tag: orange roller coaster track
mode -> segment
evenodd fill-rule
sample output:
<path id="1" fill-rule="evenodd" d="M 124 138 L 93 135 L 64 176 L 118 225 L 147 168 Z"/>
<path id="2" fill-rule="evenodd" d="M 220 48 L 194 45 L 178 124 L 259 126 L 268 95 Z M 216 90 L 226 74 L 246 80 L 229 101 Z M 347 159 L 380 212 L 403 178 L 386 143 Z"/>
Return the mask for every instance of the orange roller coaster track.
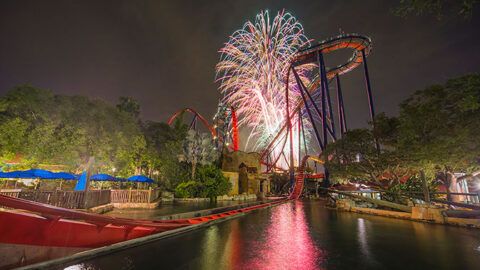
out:
<path id="1" fill-rule="evenodd" d="M 171 125 L 176 117 L 182 113 L 186 111 L 192 113 L 201 120 L 203 124 L 207 127 L 211 134 L 214 139 L 222 140 L 222 138 L 217 138 L 217 134 L 214 128 L 211 127 L 203 116 L 195 110 L 190 108 L 185 108 L 176 112 L 170 119 L 167 125 Z M 231 106 L 232 124 L 233 142 L 233 146 L 228 146 L 231 150 L 235 151 L 239 150 L 239 145 L 238 140 L 239 142 L 238 129 L 238 120 L 237 118 L 235 109 Z"/>
<path id="2" fill-rule="evenodd" d="M 212 136 L 212 137 L 216 137 L 216 134 L 215 129 L 212 128 L 208 123 L 203 116 L 199 114 L 196 110 L 189 108 L 185 108 L 176 112 L 170 119 L 168 123 L 169 126 L 177 116 L 186 111 L 192 113 L 198 117 L 209 130 L 211 132 Z"/>

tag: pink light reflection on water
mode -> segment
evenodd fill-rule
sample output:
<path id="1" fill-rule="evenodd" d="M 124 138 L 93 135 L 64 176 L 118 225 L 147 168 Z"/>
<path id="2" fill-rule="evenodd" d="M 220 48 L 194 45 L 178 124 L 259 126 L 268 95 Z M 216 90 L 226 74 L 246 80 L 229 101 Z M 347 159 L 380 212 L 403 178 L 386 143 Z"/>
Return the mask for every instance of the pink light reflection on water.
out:
<path id="1" fill-rule="evenodd" d="M 241 269 L 299 269 L 303 270 L 314 269 L 325 269 L 320 265 L 325 265 L 326 261 L 326 255 L 325 251 L 318 248 L 309 234 L 309 227 L 306 221 L 303 203 L 299 200 L 294 203 L 289 203 L 273 208 L 270 219 L 270 223 L 267 227 L 266 231 L 262 232 L 262 238 L 254 241 L 251 249 L 256 253 L 251 255 L 242 266 Z"/>

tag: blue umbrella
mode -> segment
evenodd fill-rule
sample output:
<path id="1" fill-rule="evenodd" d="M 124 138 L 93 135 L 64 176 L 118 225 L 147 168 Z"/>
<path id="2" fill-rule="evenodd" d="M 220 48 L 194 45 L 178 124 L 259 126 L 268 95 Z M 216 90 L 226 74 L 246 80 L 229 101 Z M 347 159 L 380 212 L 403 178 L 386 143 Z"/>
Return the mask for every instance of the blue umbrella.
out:
<path id="1" fill-rule="evenodd" d="M 154 180 L 146 177 L 142 175 L 137 175 L 127 178 L 127 181 L 138 182 L 154 183 Z"/>
<path id="2" fill-rule="evenodd" d="M 95 181 L 107 181 L 122 182 L 126 180 L 124 179 L 119 177 L 115 177 L 110 175 L 104 174 L 98 174 L 90 176 L 90 180 Z"/>
<path id="3" fill-rule="evenodd" d="M 58 172 L 60 173 L 54 173 L 54 175 L 56 178 L 57 179 L 72 180 L 76 180 L 76 176 L 68 173 L 62 172 Z"/>
<path id="4" fill-rule="evenodd" d="M 54 173 L 46 170 L 40 169 L 32 169 L 26 171 L 20 172 L 20 177 L 31 178 L 54 179 L 56 179 Z"/>
<path id="5" fill-rule="evenodd" d="M 97 174 L 90 176 L 90 180 L 95 181 L 116 181 L 116 178 L 110 175 L 104 174 Z"/>
<path id="6" fill-rule="evenodd" d="M 56 179 L 55 174 L 49 171 L 44 170 L 40 169 L 30 169 L 32 170 L 22 171 L 14 171 L 5 173 L 1 172 L 0 177 L 5 178 L 35 178 L 52 179 Z"/>
<path id="7" fill-rule="evenodd" d="M 11 172 L 0 172 L 0 178 L 19 178 L 18 176 L 18 174 L 19 176 L 18 171 L 15 171 Z"/>

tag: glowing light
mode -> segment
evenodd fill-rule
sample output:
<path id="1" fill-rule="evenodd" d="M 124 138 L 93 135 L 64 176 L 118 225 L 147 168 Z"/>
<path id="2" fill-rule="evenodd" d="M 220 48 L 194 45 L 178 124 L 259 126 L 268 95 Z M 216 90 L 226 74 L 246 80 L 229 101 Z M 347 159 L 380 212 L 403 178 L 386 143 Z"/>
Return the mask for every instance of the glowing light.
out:
<path id="1" fill-rule="evenodd" d="M 286 123 L 286 108 L 287 104 L 285 96 L 286 77 L 290 68 L 289 64 L 300 47 L 309 45 L 310 41 L 304 34 L 302 25 L 289 13 L 279 12 L 272 21 L 268 11 L 262 12 L 256 16 L 255 22 L 248 21 L 243 27 L 232 34 L 229 40 L 221 50 L 221 58 L 216 68 L 217 74 L 217 81 L 221 82 L 219 89 L 224 96 L 222 101 L 236 108 L 239 118 L 238 125 L 242 127 L 248 127 L 250 132 L 246 145 L 247 151 L 256 151 L 266 146 Z M 301 97 L 294 78 L 290 72 L 289 85 L 289 107 L 293 109 L 297 102 Z M 298 138 L 299 134 L 298 125 L 299 118 L 298 113 L 292 120 L 293 129 L 294 157 L 298 157 Z M 306 86 L 310 83 L 307 74 L 315 65 L 309 64 L 296 67 L 296 71 Z M 290 150 L 282 144 L 278 144 L 272 151 L 272 156 L 278 157 L 283 151 L 288 158 Z M 303 122 L 306 127 L 305 132 L 309 134 L 310 126 L 310 121 L 304 117 Z M 285 161 L 279 166 L 286 167 Z"/>
<path id="2" fill-rule="evenodd" d="M 326 251 L 319 248 L 309 234 L 309 226 L 306 217 L 303 202 L 299 201 L 295 201 L 294 203 L 286 204 L 273 208 L 267 228 L 262 239 L 256 240 L 248 244 L 257 247 L 258 252 L 246 260 L 239 268 L 246 269 L 325 269 L 328 255 Z"/>

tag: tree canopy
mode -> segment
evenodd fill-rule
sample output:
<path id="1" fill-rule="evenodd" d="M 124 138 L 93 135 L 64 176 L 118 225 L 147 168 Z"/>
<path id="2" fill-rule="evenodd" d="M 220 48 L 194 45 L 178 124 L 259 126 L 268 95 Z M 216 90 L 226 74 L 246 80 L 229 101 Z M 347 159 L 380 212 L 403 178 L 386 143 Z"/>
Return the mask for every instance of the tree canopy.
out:
<path id="1" fill-rule="evenodd" d="M 128 114 L 103 101 L 89 98 L 85 96 L 68 96 L 55 94 L 49 90 L 43 90 L 25 84 L 7 92 L 0 100 L 0 144 L 2 156 L 7 159 L 14 153 L 22 153 L 26 161 L 33 163 L 62 164 L 72 171 L 81 170 L 83 165 L 88 161 L 88 157 L 92 156 L 96 159 L 95 166 L 96 170 L 108 171 L 116 167 L 118 174 L 126 176 L 134 172 L 138 162 L 137 154 L 145 147 L 145 140 L 139 127 Z"/>
<path id="2" fill-rule="evenodd" d="M 477 172 L 480 168 L 480 126 L 480 73 L 475 73 L 448 80 L 445 84 L 435 84 L 416 92 L 400 104 L 399 117 L 391 117 L 381 114 L 375 117 L 375 131 L 363 130 L 353 130 L 348 132 L 339 140 L 328 146 L 325 155 L 329 157 L 326 166 L 330 170 L 334 181 L 340 182 L 352 181 L 378 185 L 378 179 L 388 176 L 388 186 L 402 183 L 398 180 L 401 175 L 405 176 L 418 171 L 425 172 L 430 179 L 434 178 L 441 181 L 448 187 L 448 191 L 456 192 L 456 178 L 455 173 L 470 173 Z M 381 144 L 381 149 L 377 150 L 374 144 L 374 138 Z"/>

